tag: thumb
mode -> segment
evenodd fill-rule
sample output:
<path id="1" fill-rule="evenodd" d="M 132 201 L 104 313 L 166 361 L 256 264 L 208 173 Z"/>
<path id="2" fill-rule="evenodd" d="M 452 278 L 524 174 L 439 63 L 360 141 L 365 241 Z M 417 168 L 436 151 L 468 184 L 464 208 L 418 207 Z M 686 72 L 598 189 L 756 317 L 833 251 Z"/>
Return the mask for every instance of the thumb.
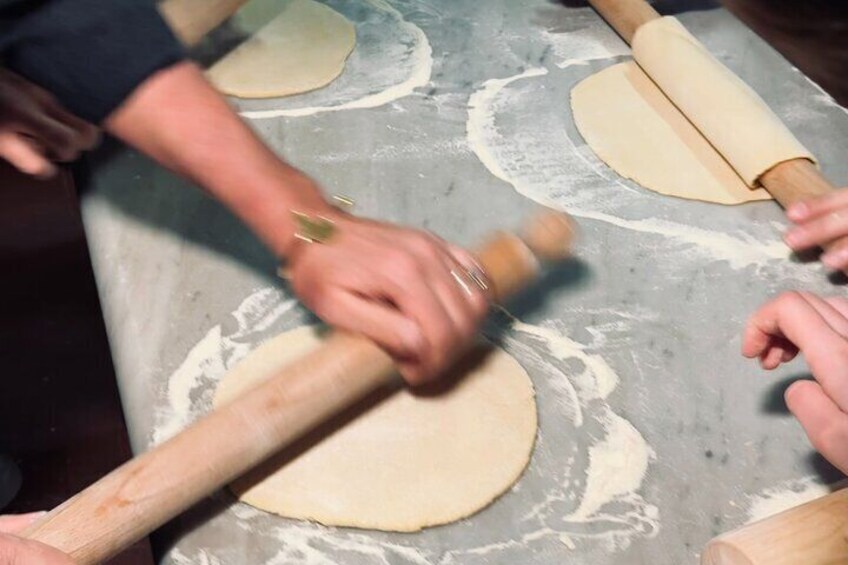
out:
<path id="1" fill-rule="evenodd" d="M 74 565 L 73 560 L 66 554 L 50 546 L 37 542 L 5 534 L 0 534 L 0 565 Z"/>
<path id="2" fill-rule="evenodd" d="M 25 514 L 9 515 L 0 515 L 0 533 L 8 533 L 13 534 L 22 531 L 47 513 L 42 511 L 43 512 L 34 512 Z"/>

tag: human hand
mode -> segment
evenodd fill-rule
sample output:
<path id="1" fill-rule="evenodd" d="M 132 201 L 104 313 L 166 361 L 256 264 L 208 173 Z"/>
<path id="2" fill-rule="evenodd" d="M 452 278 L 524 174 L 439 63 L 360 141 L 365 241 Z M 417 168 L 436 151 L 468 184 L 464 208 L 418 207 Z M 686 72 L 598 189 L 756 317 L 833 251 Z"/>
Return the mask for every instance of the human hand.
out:
<path id="1" fill-rule="evenodd" d="M 805 292 L 789 292 L 766 304 L 751 317 L 745 330 L 742 348 L 743 355 L 750 358 L 758 358 L 764 369 L 771 370 L 783 363 L 791 361 L 799 352 L 803 353 L 816 381 L 800 380 L 795 382 L 786 390 L 785 397 L 789 409 L 799 421 L 814 447 L 827 459 L 844 473 L 848 473 L 848 300 L 841 297 L 823 298 Z"/>
<path id="2" fill-rule="evenodd" d="M 66 111 L 48 92 L 10 71 L 0 68 L 0 156 L 22 172 L 40 177 L 50 177 L 57 171 L 53 161 L 65 162 L 75 160 L 81 152 L 91 149 L 97 143 L 99 136 L 97 128 Z"/>
<path id="3" fill-rule="evenodd" d="M 40 512 L 28 514 L 0 516 L 0 565 L 73 565 L 72 559 L 67 555 L 47 545 L 15 536 L 44 514 Z"/>
<path id="4" fill-rule="evenodd" d="M 827 247 L 826 252 L 822 254 L 821 261 L 830 269 L 844 271 L 848 271 L 848 214 L 848 190 L 843 189 L 815 198 L 794 204 L 787 211 L 787 217 L 796 225 L 786 232 L 785 241 L 794 251 L 802 251 L 817 247 Z"/>
<path id="5" fill-rule="evenodd" d="M 411 385 L 421 384 L 436 377 L 453 362 L 472 338 L 487 311 L 488 301 L 481 282 L 482 271 L 469 253 L 428 233 L 358 218 L 333 209 L 320 214 L 334 222 L 334 233 L 326 243 L 301 243 L 294 247 L 287 260 L 289 276 L 294 290 L 308 307 L 325 322 L 341 329 L 363 334 L 385 349 L 397 360 L 402 375 Z"/>
<path id="6" fill-rule="evenodd" d="M 149 78 L 104 123 L 108 131 L 206 188 L 248 224 L 280 258 L 284 258 L 294 290 L 308 307 L 327 323 L 338 328 L 365 335 L 389 352 L 397 362 L 403 376 L 412 384 L 423 383 L 445 369 L 472 337 L 487 309 L 487 298 L 468 273 L 480 271 L 470 254 L 426 233 L 356 218 L 329 205 L 316 183 L 275 155 L 235 113 L 194 64 L 181 62 Z M 297 227 L 291 210 L 331 219 L 336 232 L 327 243 L 305 244 L 294 237 Z"/>

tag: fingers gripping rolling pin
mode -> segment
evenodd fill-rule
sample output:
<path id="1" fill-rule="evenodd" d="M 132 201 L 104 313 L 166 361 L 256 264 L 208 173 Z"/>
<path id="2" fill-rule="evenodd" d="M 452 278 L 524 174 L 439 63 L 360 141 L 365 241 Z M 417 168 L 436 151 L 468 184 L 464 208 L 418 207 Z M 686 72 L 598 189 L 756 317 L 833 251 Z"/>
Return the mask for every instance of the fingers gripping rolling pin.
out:
<path id="1" fill-rule="evenodd" d="M 354 335 L 334 332 L 320 349 L 305 357 L 262 384 L 202 418 L 171 439 L 128 462 L 49 513 L 25 531 L 24 536 L 61 549 L 82 565 L 99 563 L 135 542 L 211 493 L 245 473 L 320 424 L 398 378 L 391 358 L 372 342 Z M 556 261 L 567 257 L 573 232 L 570 220 L 563 214 L 548 212 L 535 219 L 527 228 L 523 237 L 505 233 L 496 234 L 477 254 L 487 276 L 495 299 L 504 299 L 524 287 L 538 275 L 540 260 Z"/>
<path id="2" fill-rule="evenodd" d="M 744 174 L 723 149 L 723 142 L 729 139 L 714 139 L 712 132 L 687 113 L 678 96 L 668 90 L 669 83 L 662 80 L 640 59 L 635 38 L 639 29 L 646 24 L 659 20 L 661 16 L 645 0 L 589 0 L 590 4 L 619 34 L 622 38 L 634 47 L 634 58 L 666 94 L 687 116 L 704 135 L 734 167 L 747 182 L 761 185 L 785 208 L 803 200 L 833 192 L 835 188 L 819 171 L 813 162 L 808 158 L 791 158 L 781 162 L 771 162 L 766 169 L 756 170 L 754 174 Z M 753 97 L 758 98 L 749 88 L 747 93 L 741 91 L 738 98 Z M 681 81 L 693 78 L 680 71 L 680 67 L 676 67 Z M 845 240 L 831 243 L 829 247 L 839 244 L 848 244 Z M 738 145 L 753 145 L 736 140 Z M 744 132 L 754 136 L 758 132 Z M 681 92 L 685 90 L 686 84 L 682 84 Z M 767 133 L 763 132 L 763 137 L 769 137 Z M 767 110 L 763 103 L 762 108 Z"/>

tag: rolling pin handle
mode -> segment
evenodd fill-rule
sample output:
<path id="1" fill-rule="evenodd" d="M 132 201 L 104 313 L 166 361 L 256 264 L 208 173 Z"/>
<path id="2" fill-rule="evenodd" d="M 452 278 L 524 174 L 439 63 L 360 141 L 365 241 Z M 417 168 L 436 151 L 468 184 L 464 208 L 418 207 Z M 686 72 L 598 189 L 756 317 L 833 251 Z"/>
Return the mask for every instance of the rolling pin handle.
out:
<path id="1" fill-rule="evenodd" d="M 845 529 L 848 524 L 848 489 L 843 489 L 720 536 L 709 542 L 701 558 L 701 565 L 795 565 L 799 563 L 806 565 L 828 565 L 848 562 L 848 543 L 845 538 Z"/>
<path id="2" fill-rule="evenodd" d="M 588 0 L 592 6 L 629 45 L 638 29 L 644 24 L 661 17 L 659 13 L 645 0 Z"/>

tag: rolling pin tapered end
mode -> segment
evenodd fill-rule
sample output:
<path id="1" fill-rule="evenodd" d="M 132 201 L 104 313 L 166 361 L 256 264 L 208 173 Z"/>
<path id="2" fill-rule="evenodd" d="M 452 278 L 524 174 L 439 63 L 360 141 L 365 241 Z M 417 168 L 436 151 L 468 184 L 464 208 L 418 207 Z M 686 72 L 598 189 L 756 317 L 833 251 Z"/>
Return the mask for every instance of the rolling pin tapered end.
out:
<path id="1" fill-rule="evenodd" d="M 568 214 L 551 210 L 546 210 L 535 216 L 525 227 L 521 237 L 536 257 L 545 261 L 558 261 L 571 256 L 572 246 L 577 234 L 576 225 Z"/>
<path id="2" fill-rule="evenodd" d="M 700 560 L 700 565 L 754 565 L 754 562 L 745 555 L 742 551 L 719 538 L 709 543 Z"/>

